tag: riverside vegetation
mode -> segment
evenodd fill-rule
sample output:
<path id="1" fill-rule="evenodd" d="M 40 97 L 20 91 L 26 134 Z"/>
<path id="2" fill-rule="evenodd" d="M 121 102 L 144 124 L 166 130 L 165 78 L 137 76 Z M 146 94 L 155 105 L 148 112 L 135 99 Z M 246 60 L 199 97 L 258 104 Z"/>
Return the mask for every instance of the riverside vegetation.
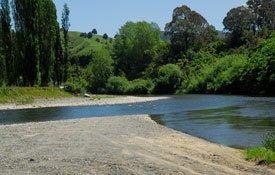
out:
<path id="1" fill-rule="evenodd" d="M 60 90 L 51 90 L 53 86 L 65 85 L 68 91 L 74 93 L 87 92 L 101 94 L 150 94 L 201 93 L 271 95 L 275 96 L 275 26 L 274 13 L 275 2 L 271 0 L 248 0 L 246 5 L 231 9 L 223 19 L 224 32 L 218 32 L 203 16 L 184 5 L 180 7 L 175 8 L 172 14 L 172 20 L 167 22 L 163 33 L 157 24 L 144 21 L 134 22 L 129 21 L 124 24 L 114 38 L 110 38 L 106 33 L 102 36 L 98 35 L 95 28 L 89 33 L 73 32 L 69 31 L 70 24 L 69 19 L 70 12 L 69 7 L 65 3 L 62 15 L 61 26 L 57 20 L 56 7 L 52 0 L 30 0 L 26 1 L 16 0 L 1 0 L 0 17 L 1 21 L 0 30 L 0 68 L 1 102 L 7 102 L 6 96 L 20 86 L 27 87 L 43 87 L 52 93 L 57 92 L 61 94 Z M 13 20 L 14 26 L 10 25 Z"/>
<path id="2" fill-rule="evenodd" d="M 259 161 L 259 163 L 258 164 L 275 162 L 275 133 L 273 132 L 272 132 L 265 134 L 263 137 L 263 145 L 262 147 L 250 148 L 246 150 L 245 151 L 245 152 L 247 159 L 251 160 L 252 159 Z"/>

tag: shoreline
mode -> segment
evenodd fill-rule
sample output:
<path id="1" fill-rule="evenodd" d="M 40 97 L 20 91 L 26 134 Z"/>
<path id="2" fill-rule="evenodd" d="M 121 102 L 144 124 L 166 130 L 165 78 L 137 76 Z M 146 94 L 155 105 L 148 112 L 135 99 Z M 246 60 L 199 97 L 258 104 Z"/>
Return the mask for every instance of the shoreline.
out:
<path id="1" fill-rule="evenodd" d="M 39 99 L 34 99 L 34 103 L 24 104 L 16 104 L 14 103 L 0 104 L 0 110 L 12 110 L 27 109 L 48 108 L 56 107 L 77 106 L 89 106 L 110 105 L 115 105 L 128 104 L 146 102 L 155 101 L 169 98 L 168 96 L 148 97 L 128 96 L 124 96 L 101 98 L 93 98 L 93 96 L 89 97 L 77 97 L 59 98 Z"/>
<path id="2" fill-rule="evenodd" d="M 256 166 L 255 163 L 246 161 L 239 150 L 212 143 L 199 138 L 194 137 L 157 124 L 146 115 L 134 115 L 132 116 L 124 116 L 93 118 L 75 119 L 34 123 L 30 123 L 0 126 L 0 174 L 63 174 L 146 174 L 217 174 L 221 175 L 234 174 L 274 174 L 275 170 L 264 166 Z"/>

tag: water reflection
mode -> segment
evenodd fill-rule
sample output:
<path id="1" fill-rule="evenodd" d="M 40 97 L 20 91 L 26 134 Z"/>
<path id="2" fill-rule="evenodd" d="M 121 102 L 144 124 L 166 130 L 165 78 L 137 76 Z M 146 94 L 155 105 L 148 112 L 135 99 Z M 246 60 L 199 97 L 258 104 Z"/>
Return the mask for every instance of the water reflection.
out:
<path id="1" fill-rule="evenodd" d="M 236 101 L 232 101 L 231 106 L 226 106 L 218 108 L 213 107 L 209 109 L 202 109 L 186 110 L 179 112 L 167 114 L 152 115 L 152 118 L 160 124 L 165 125 L 174 129 L 221 144 L 228 146 L 238 147 L 242 148 L 249 147 L 258 146 L 262 144 L 262 135 L 268 132 L 274 131 L 275 123 L 275 98 L 267 98 L 243 97 L 239 97 L 238 105 L 234 105 Z"/>

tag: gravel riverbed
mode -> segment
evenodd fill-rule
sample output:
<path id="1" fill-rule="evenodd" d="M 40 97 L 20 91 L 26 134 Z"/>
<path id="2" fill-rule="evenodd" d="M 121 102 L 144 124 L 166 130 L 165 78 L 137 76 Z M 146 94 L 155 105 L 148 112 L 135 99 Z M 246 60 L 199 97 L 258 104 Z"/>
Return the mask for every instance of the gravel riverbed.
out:
<path id="1" fill-rule="evenodd" d="M 142 175 L 161 174 L 165 175 L 182 174 L 209 174 L 226 175 L 230 174 L 234 175 L 238 174 L 242 175 L 249 174 L 275 174 L 275 169 L 269 166 L 258 166 L 253 162 L 246 161 L 240 150 L 226 147 L 203 140 L 168 128 L 157 124 L 146 115 L 136 115 L 132 116 L 123 116 L 77 119 L 59 121 L 52 121 L 37 123 L 31 123 L 8 125 L 0 125 L 0 174 L 15 175 L 51 175 L 55 174 L 60 175 L 86 175 L 90 174 L 123 175 L 135 174 Z M 38 103 L 24 106 L 8 105 L 0 109 L 20 109 L 42 107 L 53 107 L 57 105 L 63 106 L 117 104 L 141 102 L 160 99 L 166 97 L 154 97 L 150 98 L 138 97 L 124 97 L 120 98 L 100 99 L 94 100 L 82 98 L 73 99 L 43 100 Z"/>

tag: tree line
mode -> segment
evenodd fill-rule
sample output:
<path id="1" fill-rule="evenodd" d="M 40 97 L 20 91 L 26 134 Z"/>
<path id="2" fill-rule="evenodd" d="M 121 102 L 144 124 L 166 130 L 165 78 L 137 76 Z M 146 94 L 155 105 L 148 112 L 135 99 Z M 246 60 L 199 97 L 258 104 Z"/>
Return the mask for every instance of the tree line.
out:
<path id="1" fill-rule="evenodd" d="M 275 95 L 275 36 L 274 32 L 275 28 L 275 0 L 248 0 L 245 5 L 231 9 L 223 19 L 225 35 L 221 36 L 214 26 L 210 25 L 202 15 L 185 5 L 174 8 L 171 21 L 167 23 L 163 32 L 155 22 L 149 23 L 145 21 L 135 22 L 128 21 L 120 28 L 111 45 L 104 47 L 99 51 L 92 51 L 88 63 L 83 65 L 75 61 L 70 63 L 69 47 L 70 41 L 67 37 L 69 26 L 67 15 L 62 16 L 62 31 L 57 26 L 56 15 L 48 13 L 43 15 L 43 10 L 30 12 L 20 11 L 24 6 L 20 3 L 32 1 L 31 0 L 19 1 L 13 0 L 12 6 L 15 23 L 18 15 L 18 21 L 14 31 L 5 28 L 5 24 L 9 24 L 8 16 L 3 7 L 5 1 L 1 1 L 2 43 L 2 52 L 1 57 L 2 63 L 7 57 L 5 64 L 6 74 L 1 74 L 0 80 L 8 84 L 25 85 L 36 85 L 45 86 L 51 83 L 58 84 L 65 83 L 69 90 L 76 93 L 87 91 L 94 93 L 127 94 L 144 94 L 199 93 L 253 94 Z M 55 12 L 54 4 L 50 1 L 34 1 L 39 3 L 25 4 L 41 8 Z M 32 22 L 26 21 L 20 15 L 32 15 Z M 10 71 L 15 62 L 19 64 L 15 71 Z M 46 22 L 52 21 L 52 25 L 48 26 Z M 14 75 L 6 72 L 17 72 Z M 65 7 L 63 13 L 68 14 Z M 63 34 L 64 40 L 59 34 Z M 20 60 L 20 63 L 12 60 Z M 48 40 L 49 36 L 54 36 Z M 13 44 L 9 44 L 10 39 Z"/>
<path id="2" fill-rule="evenodd" d="M 55 5 L 52 0 L 0 0 L 1 7 L 0 11 L 1 25 L 1 58 L 0 56 L 1 68 L 0 83 L 2 84 L 24 86 L 47 86 L 50 84 L 60 84 L 64 81 L 66 81 L 66 73 L 68 68 L 67 64 L 68 60 L 67 34 L 69 29 L 69 10 L 67 5 L 65 3 L 62 18 L 62 31 L 64 35 L 64 44 L 62 43 L 61 36 L 61 32 L 57 18 Z M 11 26 L 12 16 L 13 18 L 13 26 Z"/>

